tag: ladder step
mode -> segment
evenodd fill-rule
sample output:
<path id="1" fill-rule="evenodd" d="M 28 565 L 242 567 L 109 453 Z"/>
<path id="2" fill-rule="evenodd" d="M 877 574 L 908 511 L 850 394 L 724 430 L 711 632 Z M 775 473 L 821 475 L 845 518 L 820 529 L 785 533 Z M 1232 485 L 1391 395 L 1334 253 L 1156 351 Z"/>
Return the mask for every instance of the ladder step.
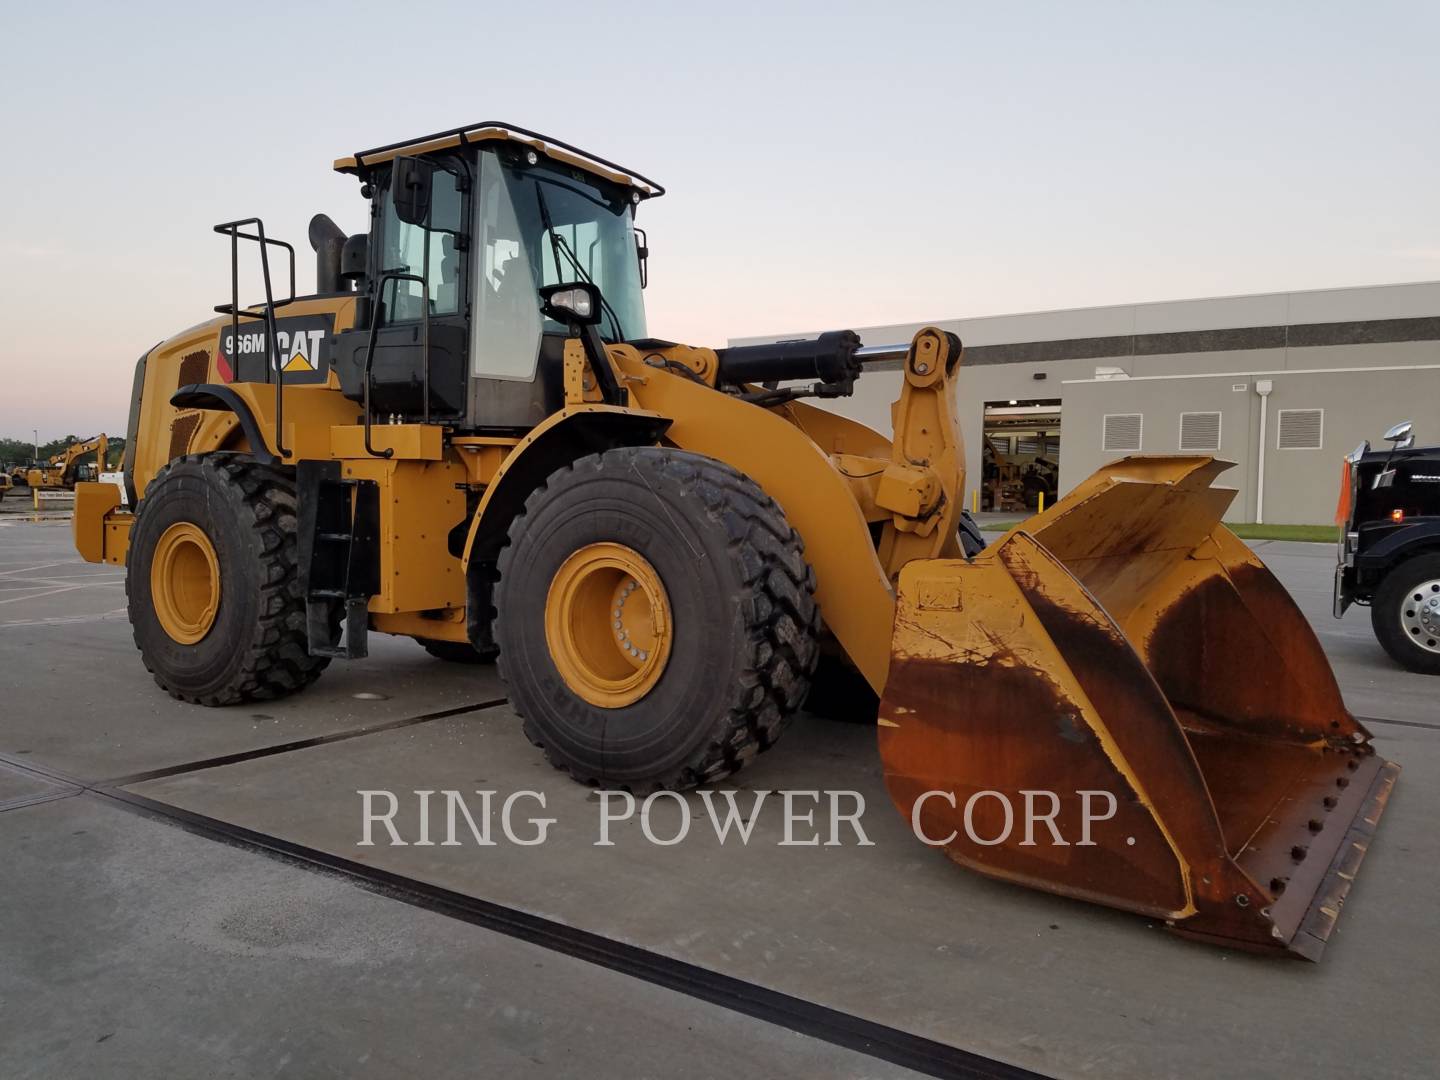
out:
<path id="1" fill-rule="evenodd" d="M 311 598 L 346 599 L 348 594 L 342 589 L 311 589 L 308 595 Z"/>

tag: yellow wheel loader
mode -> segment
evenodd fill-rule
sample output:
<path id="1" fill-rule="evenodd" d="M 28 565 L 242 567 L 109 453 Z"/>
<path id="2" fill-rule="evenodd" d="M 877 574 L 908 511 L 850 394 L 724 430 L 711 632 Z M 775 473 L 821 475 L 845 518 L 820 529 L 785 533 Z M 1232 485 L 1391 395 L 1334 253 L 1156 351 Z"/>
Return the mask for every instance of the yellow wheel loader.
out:
<path id="1" fill-rule="evenodd" d="M 317 292 L 295 296 L 295 252 L 252 218 L 216 226 L 229 245 L 233 288 L 218 317 L 149 349 L 136 365 L 123 469 L 130 511 L 113 485 L 78 485 L 74 540 L 86 559 L 125 565 L 134 640 L 159 685 L 175 697 L 213 707 L 289 693 L 312 683 L 332 659 L 365 657 L 371 632 L 413 637 L 444 660 L 497 661 L 527 735 L 578 781 L 643 790 L 716 783 L 774 744 L 815 683 L 857 672 L 881 700 L 877 735 L 887 787 L 920 838 L 982 874 L 1159 918 L 1180 932 L 1238 947 L 1317 957 L 1397 776 L 1344 705 L 1316 638 L 1279 583 L 1219 521 L 1234 492 L 1211 485 L 1225 464 L 1203 457 L 1135 457 L 1108 465 L 1051 508 L 985 548 L 962 515 L 965 471 L 954 401 L 961 342 L 931 327 L 903 346 L 865 345 L 848 330 L 775 345 L 706 349 L 650 337 L 642 297 L 649 251 L 635 211 L 664 188 L 636 171 L 511 124 L 484 123 L 356 153 L 335 163 L 358 180 L 372 220 L 368 233 L 348 237 L 323 214 L 311 221 Z M 868 362 L 904 368 L 891 439 L 810 403 L 850 393 Z M 244 307 L 235 284 L 242 251 L 259 262 L 265 300 Z"/>

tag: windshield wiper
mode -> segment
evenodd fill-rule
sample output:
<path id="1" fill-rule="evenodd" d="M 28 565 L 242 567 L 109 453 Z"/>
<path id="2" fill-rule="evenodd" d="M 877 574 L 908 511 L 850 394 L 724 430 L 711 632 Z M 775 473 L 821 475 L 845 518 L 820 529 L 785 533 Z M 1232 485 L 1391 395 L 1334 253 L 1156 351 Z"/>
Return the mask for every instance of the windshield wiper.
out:
<path id="1" fill-rule="evenodd" d="M 544 195 L 541 182 L 535 181 L 535 187 L 542 224 L 550 238 L 557 275 L 559 275 L 561 265 L 560 254 L 563 252 L 574 271 L 586 283 L 594 284 L 593 280 L 583 267 L 565 239 L 558 233 L 553 224 Z M 626 340 L 620 321 L 613 308 L 603 294 L 597 289 L 602 311 L 607 314 L 612 324 L 617 342 L 622 342 Z"/>

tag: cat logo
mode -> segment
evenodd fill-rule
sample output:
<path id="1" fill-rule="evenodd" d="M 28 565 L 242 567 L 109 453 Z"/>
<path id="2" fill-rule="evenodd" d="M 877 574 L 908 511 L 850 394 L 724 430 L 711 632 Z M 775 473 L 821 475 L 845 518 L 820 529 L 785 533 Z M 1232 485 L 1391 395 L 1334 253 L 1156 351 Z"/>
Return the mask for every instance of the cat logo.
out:
<path id="1" fill-rule="evenodd" d="M 267 377 L 267 368 L 283 370 L 287 382 L 302 383 L 326 382 L 329 368 L 330 336 L 333 330 L 333 315 L 322 315 L 276 318 L 273 343 L 269 340 L 264 322 L 244 321 L 237 332 L 229 323 L 220 328 L 218 367 L 225 382 L 258 382 L 273 381 Z"/>

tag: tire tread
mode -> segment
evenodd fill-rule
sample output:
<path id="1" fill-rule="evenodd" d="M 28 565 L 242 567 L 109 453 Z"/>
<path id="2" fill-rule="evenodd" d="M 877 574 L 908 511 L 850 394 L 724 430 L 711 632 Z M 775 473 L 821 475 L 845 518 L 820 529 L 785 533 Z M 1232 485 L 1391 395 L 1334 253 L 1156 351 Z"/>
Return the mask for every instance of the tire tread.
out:
<path id="1" fill-rule="evenodd" d="M 308 655 L 305 597 L 300 585 L 297 546 L 294 541 L 297 519 L 294 479 L 289 470 L 262 464 L 242 455 L 186 455 L 170 462 L 157 473 L 150 486 L 154 488 L 181 469 L 213 470 L 218 481 L 235 487 L 251 520 L 240 526 L 253 528 L 261 543 L 259 625 L 235 678 L 224 688 L 208 694 L 191 694 L 171 685 L 151 667 L 138 633 L 133 632 L 135 643 L 155 681 L 175 699 L 212 707 L 275 699 L 294 693 L 312 684 L 329 664 L 329 658 Z M 125 587 L 128 602 L 132 592 L 128 563 Z M 143 501 L 138 512 L 144 514 Z"/>
<path id="2" fill-rule="evenodd" d="M 590 455 L 556 471 L 533 492 L 509 529 L 509 541 L 499 554 L 499 577 L 503 582 L 528 517 L 555 486 L 623 464 L 638 471 L 655 470 L 688 489 L 702 503 L 706 517 L 725 534 L 728 546 L 743 569 L 744 595 L 734 597 L 745 621 L 743 671 L 726 708 L 718 713 L 708 739 L 670 775 L 656 778 L 648 784 L 625 784 L 637 794 L 660 788 L 681 790 L 726 778 L 775 743 L 806 697 L 819 653 L 820 610 L 814 597 L 816 576 L 805 558 L 803 539 L 789 524 L 779 504 L 748 477 L 723 462 L 691 453 L 655 447 L 627 447 Z M 527 737 L 546 752 L 552 763 L 582 783 L 596 784 L 600 779 L 551 754 L 539 732 L 512 697 L 512 707 L 522 719 Z M 503 650 L 498 659 L 500 675 L 508 680 Z M 499 617 L 492 633 L 498 641 Z"/>

